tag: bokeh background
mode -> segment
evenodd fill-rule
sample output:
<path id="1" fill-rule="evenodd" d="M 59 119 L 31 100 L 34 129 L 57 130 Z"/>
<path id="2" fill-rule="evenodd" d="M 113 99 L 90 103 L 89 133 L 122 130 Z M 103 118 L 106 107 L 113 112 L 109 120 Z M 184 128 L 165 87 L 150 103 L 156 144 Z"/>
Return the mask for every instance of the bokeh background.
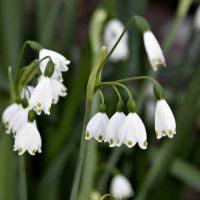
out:
<path id="1" fill-rule="evenodd" d="M 54 200 L 69 199 L 79 147 L 84 113 L 86 86 L 88 77 L 95 58 L 91 42 L 91 22 L 96 9 L 101 8 L 105 9 L 107 16 L 105 23 L 110 19 L 117 18 L 125 24 L 133 14 L 143 15 L 152 26 L 152 30 L 160 42 L 165 54 L 168 67 L 160 70 L 155 74 L 148 63 L 141 35 L 133 27 L 128 31 L 130 55 L 127 61 L 115 63 L 108 62 L 103 73 L 103 80 L 115 80 L 132 76 L 149 74 L 157 79 L 165 89 L 166 97 L 174 112 L 177 122 L 177 133 L 174 139 L 164 139 L 157 141 L 154 134 L 153 107 L 155 102 L 149 89 L 149 84 L 143 81 L 128 85 L 134 93 L 138 107 L 138 111 L 145 123 L 148 133 L 148 148 L 145 152 L 136 146 L 131 150 L 124 147 L 111 149 L 106 145 L 92 141 L 88 142 L 80 188 L 79 200 L 91 200 L 91 191 L 97 191 L 101 194 L 108 193 L 113 170 L 117 168 L 130 180 L 135 192 L 135 200 L 196 200 L 200 199 L 200 106 L 200 31 L 194 27 L 194 15 L 200 1 L 184 0 L 100 0 L 0 0 L 0 114 L 10 102 L 7 72 L 8 66 L 12 66 L 14 71 L 21 47 L 26 40 L 35 40 L 39 42 L 45 47 L 61 53 L 71 60 L 70 69 L 63 77 L 68 88 L 68 98 L 62 98 L 58 105 L 54 106 L 50 116 L 41 115 L 38 119 L 39 128 L 43 142 L 43 152 L 34 156 L 26 155 L 26 164 L 28 199 L 33 200 Z M 1 126 L 0 141 L 0 200 L 23 200 L 21 193 L 24 178 L 19 172 L 19 158 L 16 152 L 13 152 L 13 137 L 5 134 Z M 117 100 L 116 96 L 109 89 L 104 91 L 109 117 L 115 112 Z M 23 64 L 27 64 L 38 55 L 27 49 Z"/>

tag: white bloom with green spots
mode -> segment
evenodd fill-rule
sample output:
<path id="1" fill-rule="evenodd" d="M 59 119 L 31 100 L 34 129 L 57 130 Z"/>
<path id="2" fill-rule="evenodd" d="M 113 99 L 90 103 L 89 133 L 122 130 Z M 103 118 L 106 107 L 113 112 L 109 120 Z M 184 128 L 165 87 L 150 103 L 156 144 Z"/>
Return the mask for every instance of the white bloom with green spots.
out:
<path id="1" fill-rule="evenodd" d="M 91 118 L 86 127 L 85 138 L 85 139 L 90 140 L 88 139 L 95 138 L 98 142 L 102 142 L 105 138 L 105 133 L 106 127 L 108 123 L 109 119 L 106 113 L 100 112 L 98 112 Z"/>
<path id="2" fill-rule="evenodd" d="M 114 176 L 111 182 L 110 191 L 111 195 L 118 200 L 121 199 L 126 199 L 132 197 L 134 194 L 130 181 L 124 176 L 122 175 L 117 175 L 115 176 Z"/>
<path id="3" fill-rule="evenodd" d="M 67 94 L 67 89 L 62 82 L 59 81 L 55 79 L 51 79 L 51 83 L 53 98 L 53 102 L 51 103 L 56 104 L 58 101 L 60 96 L 63 97 L 65 97 Z"/>
<path id="4" fill-rule="evenodd" d="M 156 70 L 160 67 L 158 66 L 166 66 L 165 59 L 161 48 L 157 40 L 154 35 L 151 31 L 147 31 L 143 33 L 144 44 L 148 57 L 149 61 L 154 71 L 158 71 Z"/>
<path id="5" fill-rule="evenodd" d="M 9 127 L 8 125 L 8 130 L 13 133 L 14 137 L 17 133 L 23 126 L 25 124 L 28 122 L 28 110 L 24 108 L 21 106 L 20 110 L 17 110 L 19 111 L 15 114 L 10 122 Z"/>
<path id="6" fill-rule="evenodd" d="M 119 141 L 118 145 L 120 145 L 123 143 L 129 147 L 129 148 L 133 147 L 137 142 L 141 149 L 146 149 L 147 147 L 147 136 L 145 127 L 141 119 L 138 115 L 137 113 L 129 113 L 124 122 L 120 131 L 119 137 Z"/>
<path id="7" fill-rule="evenodd" d="M 22 155 L 24 152 L 29 151 L 27 152 L 31 155 L 35 155 L 36 151 L 37 152 L 41 153 L 41 147 L 42 143 L 40 134 L 37 128 L 36 122 L 34 121 L 32 122 L 27 122 L 17 133 L 16 138 L 15 136 L 14 147 L 14 151 L 18 151 L 19 155 Z"/>
<path id="8" fill-rule="evenodd" d="M 42 76 L 39 81 L 32 94 L 29 101 L 29 110 L 34 109 L 39 116 L 43 110 L 44 112 L 44 113 L 49 115 L 50 113 L 51 106 L 53 99 L 53 95 L 51 82 L 51 78 L 43 76 Z"/>
<path id="9" fill-rule="evenodd" d="M 20 104 L 14 103 L 12 104 L 6 108 L 4 112 L 3 113 L 2 117 L 2 121 L 6 129 L 6 133 L 8 133 L 9 135 L 10 131 L 10 124 L 13 118 L 18 112 L 22 107 Z"/>
<path id="10" fill-rule="evenodd" d="M 118 39 L 121 33 L 122 33 L 124 29 L 124 25 L 117 19 L 113 19 L 109 21 L 105 28 L 103 41 L 109 52 L 111 50 Z M 121 40 L 113 52 L 109 59 L 114 62 L 117 62 L 121 60 L 125 60 L 127 59 L 129 55 L 128 40 L 128 35 L 129 34 L 125 33 Z"/>
<path id="11" fill-rule="evenodd" d="M 46 49 L 42 49 L 39 53 L 39 60 L 40 60 L 48 56 L 51 57 L 52 60 L 55 65 L 55 70 L 52 76 L 52 78 L 58 79 L 56 80 L 62 79 L 62 75 L 61 72 L 69 71 L 68 70 L 68 66 L 70 63 L 70 61 L 60 54 L 54 51 L 53 51 Z M 48 61 L 48 59 L 44 59 L 40 64 L 40 69 L 43 74 L 44 74 Z"/>
<path id="12" fill-rule="evenodd" d="M 108 141 L 110 147 L 114 147 L 118 145 L 119 136 L 120 132 L 120 128 L 124 121 L 126 117 L 126 115 L 122 112 L 116 112 L 110 119 L 106 128 L 106 136 L 105 141 Z"/>
<path id="13" fill-rule="evenodd" d="M 155 118 L 155 127 L 156 135 L 157 139 L 163 138 L 162 137 L 167 135 L 169 138 L 173 138 L 174 134 L 176 134 L 176 122 L 173 114 L 169 106 L 165 100 L 163 98 L 162 100 L 158 100 L 156 105 Z"/>

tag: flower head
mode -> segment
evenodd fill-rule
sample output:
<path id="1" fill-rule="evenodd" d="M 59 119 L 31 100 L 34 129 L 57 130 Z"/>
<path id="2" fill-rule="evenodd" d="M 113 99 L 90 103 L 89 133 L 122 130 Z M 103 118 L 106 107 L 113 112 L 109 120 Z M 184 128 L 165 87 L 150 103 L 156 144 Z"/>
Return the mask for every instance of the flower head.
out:
<path id="1" fill-rule="evenodd" d="M 117 175 L 112 179 L 111 184 L 110 191 L 113 196 L 117 199 L 121 199 L 128 198 L 132 197 L 134 194 L 131 184 L 127 178 L 122 175 Z"/>
<path id="2" fill-rule="evenodd" d="M 90 139 L 94 137 L 98 142 L 102 142 L 104 140 L 105 136 L 105 130 L 109 120 L 108 116 L 105 114 L 107 113 L 99 112 L 92 117 L 88 123 L 86 128 L 85 139 L 89 140 Z"/>
<path id="3" fill-rule="evenodd" d="M 70 63 L 70 61 L 65 58 L 65 57 L 58 53 L 57 52 L 45 49 L 42 49 L 39 53 L 39 59 L 42 60 L 40 59 L 44 58 L 48 56 L 51 57 L 52 60 L 55 65 L 55 70 L 52 77 L 58 79 L 62 79 L 62 74 L 60 73 L 68 70 L 67 64 L 68 66 Z M 40 69 L 42 73 L 44 73 L 48 62 L 48 59 L 43 60 L 40 64 Z"/>
<path id="4" fill-rule="evenodd" d="M 105 28 L 104 35 L 104 44 L 107 48 L 109 52 L 110 51 L 118 39 L 120 35 L 123 31 L 124 30 L 124 26 L 119 20 L 115 19 L 109 21 Z M 129 54 L 128 43 L 128 35 L 126 32 L 125 34 L 119 43 L 110 57 L 110 60 L 114 62 L 118 62 L 120 60 L 126 60 Z"/>
<path id="5" fill-rule="evenodd" d="M 42 109 L 46 114 L 50 114 L 51 105 L 53 100 L 53 95 L 52 90 L 51 79 L 48 77 L 42 76 L 39 81 L 38 84 L 35 88 L 33 92 L 29 101 L 29 109 L 33 109 L 38 113 L 36 114 L 41 114 Z"/>
<path id="6" fill-rule="evenodd" d="M 173 135 L 176 134 L 176 124 L 174 116 L 169 106 L 165 100 L 163 99 L 157 101 L 155 115 L 155 125 L 156 135 L 157 139 L 163 138 L 162 137 L 167 135 L 169 138 L 173 138 Z"/>
<path id="7" fill-rule="evenodd" d="M 10 133 L 9 127 L 12 119 L 16 114 L 17 112 L 18 114 L 18 111 L 22 108 L 20 104 L 14 103 L 12 104 L 6 108 L 4 112 L 3 111 L 2 119 L 3 123 L 7 130 L 6 133 Z"/>
<path id="8" fill-rule="evenodd" d="M 166 66 L 165 59 L 161 48 L 157 40 L 151 31 L 145 31 L 143 37 L 144 41 L 144 45 L 148 56 L 149 61 L 154 71 L 158 71 L 157 70 L 160 65 Z"/>
<path id="9" fill-rule="evenodd" d="M 113 147 L 118 145 L 119 135 L 120 133 L 121 135 L 120 128 L 122 123 L 123 125 L 124 119 L 125 121 L 126 115 L 122 112 L 116 112 L 110 119 L 106 128 L 106 136 L 105 141 L 108 141 L 110 145 L 110 147 Z"/>
<path id="10" fill-rule="evenodd" d="M 17 133 L 21 128 L 22 126 L 23 128 L 23 125 L 27 123 L 28 119 L 28 110 L 24 108 L 21 105 L 21 107 L 17 113 L 15 114 L 10 122 L 9 126 L 8 127 L 8 131 L 13 133 L 13 135 L 16 135 Z"/>
<path id="11" fill-rule="evenodd" d="M 119 146 L 123 143 L 129 147 L 130 148 L 134 146 L 137 142 L 141 149 L 146 149 L 147 147 L 147 136 L 145 127 L 141 119 L 138 115 L 137 113 L 129 113 L 124 122 L 120 131 L 119 138 Z"/>
<path id="12" fill-rule="evenodd" d="M 27 122 L 18 132 L 15 138 L 14 145 L 14 151 L 18 151 L 19 153 L 19 155 L 21 155 L 28 150 L 29 154 L 34 155 L 38 151 L 40 154 L 41 152 L 41 147 L 42 143 L 40 135 L 35 121 L 31 122 Z"/>

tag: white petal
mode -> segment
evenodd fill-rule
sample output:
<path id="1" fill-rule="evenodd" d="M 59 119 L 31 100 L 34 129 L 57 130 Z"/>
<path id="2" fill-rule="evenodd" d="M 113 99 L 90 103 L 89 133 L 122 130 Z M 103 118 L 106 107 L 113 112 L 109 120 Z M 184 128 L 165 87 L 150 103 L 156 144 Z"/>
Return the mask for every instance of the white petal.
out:
<path id="1" fill-rule="evenodd" d="M 27 151 L 32 155 L 33 155 L 38 151 L 40 154 L 41 150 L 41 144 L 42 146 L 41 138 L 36 125 L 36 123 L 35 121 L 31 123 L 29 122 L 28 122 L 20 129 L 15 138 L 14 149 L 14 151 L 19 151 L 19 155 L 21 155 L 25 152 Z"/>
<path id="2" fill-rule="evenodd" d="M 124 198 L 126 199 L 132 197 L 134 194 L 131 184 L 128 179 L 121 175 L 117 175 L 112 179 L 111 183 L 110 192 L 116 199 L 124 199 Z"/>
<path id="3" fill-rule="evenodd" d="M 109 119 L 105 113 L 104 113 L 99 112 L 95 114 L 90 120 L 87 125 L 86 130 L 85 139 L 89 140 L 90 139 L 94 137 L 97 141 L 102 142 L 104 140 L 105 136 L 105 129 L 109 120 Z"/>
<path id="4" fill-rule="evenodd" d="M 160 65 L 166 66 L 165 59 L 161 48 L 157 40 L 151 31 L 146 31 L 143 36 L 144 41 L 144 45 L 148 56 L 149 62 L 150 62 L 153 69 L 154 70 L 156 71 Z"/>
<path id="5" fill-rule="evenodd" d="M 110 119 L 106 128 L 106 135 L 105 140 L 109 142 L 110 146 L 111 147 L 112 147 L 116 146 L 119 140 L 120 128 L 124 121 L 126 117 L 124 113 L 122 112 L 116 112 Z"/>
<path id="6" fill-rule="evenodd" d="M 116 19 L 114 19 L 109 21 L 105 28 L 104 35 L 104 44 L 107 48 L 109 52 L 110 51 L 119 37 L 121 33 L 122 33 L 124 29 L 124 25 L 118 20 Z M 118 45 L 115 49 L 111 56 L 110 55 L 110 60 L 114 62 L 118 62 L 120 60 L 126 60 L 129 55 L 128 42 L 128 35 L 129 34 L 125 33 Z"/>
<path id="7" fill-rule="evenodd" d="M 38 84 L 35 88 L 33 92 L 29 101 L 29 109 L 33 109 L 32 108 L 38 113 L 36 114 L 40 114 L 42 110 L 47 114 L 50 114 L 50 110 L 53 98 L 52 90 L 51 85 L 51 79 L 47 77 L 43 77 L 43 75 Z"/>
<path id="8" fill-rule="evenodd" d="M 55 65 L 55 69 L 59 71 L 67 71 L 68 69 L 67 65 L 71 64 L 70 63 L 70 61 L 65 58 L 65 57 L 58 53 L 57 52 L 45 49 L 42 49 L 39 53 L 39 60 L 40 60 L 45 57 L 47 56 L 51 57 L 51 58 Z M 48 62 L 48 59 L 43 60 L 40 64 L 40 68 L 42 72 L 43 73 L 44 73 L 46 66 Z"/>
<path id="9" fill-rule="evenodd" d="M 14 103 L 12 104 L 6 108 L 4 112 L 3 111 L 2 119 L 4 126 L 5 124 L 6 129 L 9 129 L 5 132 L 7 133 L 11 133 L 10 132 L 9 126 L 12 119 L 16 114 L 17 112 L 18 114 L 18 111 L 22 109 L 22 106 L 20 104 Z"/>
<path id="10" fill-rule="evenodd" d="M 158 132 L 162 131 L 162 134 L 167 134 L 171 139 L 176 132 L 176 124 L 174 116 L 169 106 L 165 100 L 163 99 L 164 100 L 160 100 L 157 102 L 155 116 L 155 126 L 156 132 Z"/>

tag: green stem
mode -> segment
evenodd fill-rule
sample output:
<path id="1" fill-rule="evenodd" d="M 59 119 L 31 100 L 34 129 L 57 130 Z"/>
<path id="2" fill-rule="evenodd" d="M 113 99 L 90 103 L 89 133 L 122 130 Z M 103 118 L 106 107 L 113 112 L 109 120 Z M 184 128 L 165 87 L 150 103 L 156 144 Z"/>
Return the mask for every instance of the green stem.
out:
<path id="1" fill-rule="evenodd" d="M 104 96 L 101 90 L 98 90 L 99 93 L 101 98 L 101 104 L 104 104 Z"/>
<path id="2" fill-rule="evenodd" d="M 125 87 L 125 85 L 118 82 L 112 81 L 114 82 L 103 82 L 97 85 L 96 88 L 106 87 L 109 86 L 114 86 L 112 85 L 116 86 L 120 86 L 121 87 L 127 92 L 129 99 L 133 99 L 132 95 L 130 91 L 126 85 Z"/>
<path id="3" fill-rule="evenodd" d="M 104 200 L 105 198 L 110 197 L 114 200 L 117 200 L 110 194 L 106 194 L 102 196 L 100 200 Z"/>
<path id="4" fill-rule="evenodd" d="M 84 136 L 85 131 L 86 127 L 86 123 L 88 122 L 90 114 L 91 106 L 91 102 L 87 100 L 86 101 L 85 112 L 83 126 L 81 140 L 79 151 L 77 162 L 76 166 L 74 179 L 73 181 L 71 193 L 70 198 L 70 200 L 77 200 L 78 198 L 78 194 L 81 177 L 81 174 L 83 166 L 84 158 L 85 157 L 86 143 Z"/>
<path id="5" fill-rule="evenodd" d="M 132 77 L 118 80 L 115 82 L 121 83 L 133 81 L 138 80 L 148 80 L 153 82 L 154 84 L 159 85 L 160 85 L 155 79 L 149 76 L 140 76 L 136 77 Z"/>
<path id="6" fill-rule="evenodd" d="M 26 173 L 25 160 L 25 156 L 23 156 L 19 158 L 19 188 L 20 200 L 28 200 L 27 189 Z"/>
<path id="7" fill-rule="evenodd" d="M 119 102 L 123 102 L 122 98 L 120 93 L 115 85 L 112 85 L 112 86 L 118 97 L 119 101 Z"/>

